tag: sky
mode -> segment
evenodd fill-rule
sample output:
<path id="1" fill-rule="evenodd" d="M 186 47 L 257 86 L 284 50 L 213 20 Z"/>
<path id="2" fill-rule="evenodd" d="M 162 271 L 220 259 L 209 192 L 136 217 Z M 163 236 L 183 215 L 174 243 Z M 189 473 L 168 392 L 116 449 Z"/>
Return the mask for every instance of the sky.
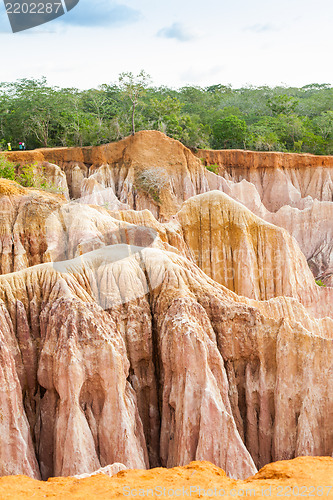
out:
<path id="1" fill-rule="evenodd" d="M 3 2 L 0 0 L 0 81 L 13 81 L 20 78 L 38 78 L 45 75 L 50 84 L 63 87 L 92 88 L 104 83 L 116 83 L 121 72 L 130 71 L 136 74 L 142 69 L 150 74 L 155 85 L 165 85 L 176 88 L 188 85 L 208 86 L 220 83 L 234 87 L 272 85 L 302 86 L 311 83 L 333 83 L 332 55 L 333 51 L 333 0 L 169 0 L 161 3 L 156 0 L 81 0 L 77 6 L 63 16 L 42 26 L 19 33 L 12 34 Z"/>

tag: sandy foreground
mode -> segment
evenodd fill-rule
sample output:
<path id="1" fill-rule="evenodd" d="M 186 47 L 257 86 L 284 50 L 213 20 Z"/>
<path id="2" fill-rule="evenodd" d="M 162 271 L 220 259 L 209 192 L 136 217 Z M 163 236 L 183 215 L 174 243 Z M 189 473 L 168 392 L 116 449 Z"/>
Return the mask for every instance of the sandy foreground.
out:
<path id="1" fill-rule="evenodd" d="M 0 500 L 11 499 L 16 500 L 33 498 L 35 500 L 44 498 L 75 499 L 151 498 L 228 498 L 289 498 L 304 497 L 327 498 L 333 498 L 333 458 L 327 457 L 300 457 L 294 460 L 277 462 L 266 466 L 256 475 L 243 481 L 229 479 L 223 470 L 207 462 L 193 462 L 185 467 L 177 467 L 172 469 L 132 470 L 122 471 L 112 478 L 102 475 L 95 476 L 83 479 L 67 478 L 53 478 L 45 482 L 36 481 L 24 476 L 6 477 L 0 478 Z"/>

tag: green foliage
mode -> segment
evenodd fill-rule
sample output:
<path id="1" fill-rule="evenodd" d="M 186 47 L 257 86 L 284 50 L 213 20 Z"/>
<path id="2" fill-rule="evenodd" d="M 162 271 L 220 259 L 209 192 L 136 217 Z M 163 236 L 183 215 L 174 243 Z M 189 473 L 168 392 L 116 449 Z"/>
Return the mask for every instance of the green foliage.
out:
<path id="1" fill-rule="evenodd" d="M 25 187 L 37 187 L 36 183 L 37 184 L 41 183 L 36 179 L 35 168 L 38 166 L 35 164 L 31 164 L 29 165 L 25 165 L 20 168 L 15 180 L 20 184 Z"/>
<path id="2" fill-rule="evenodd" d="M 294 113 L 298 104 L 299 100 L 292 96 L 288 96 L 286 93 L 281 95 L 277 95 L 272 97 L 268 99 L 268 105 L 274 115 L 282 115 L 280 114 L 288 115 Z"/>
<path id="3" fill-rule="evenodd" d="M 238 117 L 234 115 L 230 115 L 225 118 L 218 120 L 213 126 L 213 133 L 214 143 L 213 143 L 216 148 L 224 148 L 224 150 L 228 146 L 232 148 L 239 148 L 244 147 L 244 143 L 246 138 L 247 132 L 247 126 L 245 120 Z"/>
<path id="4" fill-rule="evenodd" d="M 237 106 L 231 105 L 233 106 L 225 106 L 222 110 L 222 111 L 221 115 L 224 117 L 233 116 L 242 117 L 243 115 L 239 108 Z"/>
<path id="5" fill-rule="evenodd" d="M 302 144 L 301 148 L 303 152 L 322 155 L 320 154 L 325 154 L 326 145 L 326 141 L 321 136 L 314 134 L 312 131 L 306 130 L 302 138 L 301 144 Z"/>
<path id="6" fill-rule="evenodd" d="M 319 154 L 333 154 L 333 88 L 327 84 L 310 84 L 301 88 L 289 87 L 255 87 L 251 86 L 235 89 L 230 86 L 217 83 L 205 89 L 197 86 L 188 86 L 178 89 L 151 86 L 149 76 L 142 70 L 137 76 L 127 72 L 120 75 L 117 83 L 104 84 L 95 89 L 83 90 L 50 86 L 45 79 L 24 79 L 11 83 L 0 83 L 0 149 L 7 149 L 7 143 L 11 142 L 13 149 L 17 149 L 19 141 L 24 141 L 29 149 L 40 147 L 98 145 L 121 139 L 137 130 L 150 129 L 158 130 L 178 140 L 191 149 L 206 148 L 249 148 L 254 150 L 304 152 Z"/>
<path id="7" fill-rule="evenodd" d="M 16 176 L 15 168 L 14 164 L 7 160 L 4 156 L 0 156 L 0 178 L 3 178 L 11 180 L 15 180 Z"/>
<path id="8" fill-rule="evenodd" d="M 58 193 L 62 193 L 63 189 L 57 186 L 48 180 L 47 180 L 45 172 L 45 167 L 40 166 L 36 163 L 25 165 L 19 168 L 19 171 L 16 177 L 16 181 L 20 183 L 23 187 L 30 187 L 43 190 L 49 192 Z"/>
<path id="9" fill-rule="evenodd" d="M 315 281 L 318 286 L 325 287 L 326 285 L 319 279 L 317 280 L 315 280 Z"/>
<path id="10" fill-rule="evenodd" d="M 219 170 L 219 165 L 215 164 L 211 164 L 213 165 L 208 165 L 206 166 L 207 170 L 216 174 L 218 174 Z"/>
<path id="11" fill-rule="evenodd" d="M 148 85 L 150 81 L 150 76 L 142 69 L 139 74 L 135 76 L 130 72 L 125 72 L 120 74 L 119 79 L 120 90 L 121 90 L 125 98 L 127 97 L 131 101 L 132 109 L 132 135 L 136 134 L 135 133 L 135 111 L 137 106 L 140 102 L 140 100 L 145 93 Z"/>
<path id="12" fill-rule="evenodd" d="M 45 168 L 40 166 L 36 163 L 15 167 L 15 165 L 3 156 L 0 156 L 0 178 L 3 178 L 15 181 L 24 187 L 41 189 L 50 192 L 59 193 L 63 192 L 62 188 L 58 187 L 46 179 L 45 172 Z"/>

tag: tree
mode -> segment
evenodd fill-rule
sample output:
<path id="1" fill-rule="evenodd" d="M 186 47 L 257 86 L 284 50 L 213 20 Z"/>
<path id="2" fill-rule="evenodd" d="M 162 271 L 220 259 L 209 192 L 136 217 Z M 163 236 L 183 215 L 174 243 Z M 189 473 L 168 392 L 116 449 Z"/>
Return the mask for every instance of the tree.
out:
<path id="1" fill-rule="evenodd" d="M 302 150 L 313 154 L 325 154 L 325 149 L 326 143 L 324 139 L 320 136 L 315 135 L 314 133 L 310 131 L 306 131 L 302 139 Z"/>
<path id="2" fill-rule="evenodd" d="M 178 140 L 190 148 L 250 147 L 259 150 L 310 152 L 318 154 L 333 154 L 333 88 L 327 84 L 311 84 L 302 88 L 290 87 L 259 87 L 249 86 L 236 89 L 218 83 L 205 89 L 197 86 L 187 86 L 177 90 L 163 86 L 153 88 L 149 83 L 149 76 L 143 71 L 136 76 L 131 73 L 121 73 L 118 83 L 105 84 L 95 89 L 84 90 L 61 88 L 50 86 L 45 79 L 23 79 L 10 83 L 0 83 L 0 149 L 5 149 L 9 141 L 15 150 L 21 140 L 31 149 L 38 147 L 99 145 L 123 138 L 136 130 L 157 129 Z"/>
<path id="3" fill-rule="evenodd" d="M 213 130 L 214 146 L 218 148 L 227 148 L 228 145 L 231 148 L 244 147 L 244 142 L 246 138 L 247 132 L 247 126 L 245 120 L 233 115 L 231 115 L 219 120 L 213 125 Z"/>
<path id="4" fill-rule="evenodd" d="M 321 113 L 321 115 L 317 117 L 313 120 L 315 126 L 318 130 L 319 131 L 321 136 L 325 139 L 327 139 L 331 136 L 333 136 L 333 112 L 332 110 L 328 110 L 328 111 Z"/>
<path id="5" fill-rule="evenodd" d="M 182 105 L 178 99 L 174 97 L 167 96 L 166 98 L 159 99 L 155 97 L 150 100 L 149 105 L 149 115 L 154 119 L 153 124 L 157 129 L 167 133 L 167 126 L 166 124 L 171 117 L 175 117 L 180 118 L 181 114 Z"/>
<path id="6" fill-rule="evenodd" d="M 217 93 L 221 94 L 226 93 L 232 93 L 231 85 L 230 84 L 228 85 L 217 84 L 205 88 L 206 91 L 212 93 Z"/>
<path id="7" fill-rule="evenodd" d="M 294 113 L 299 102 L 299 100 L 293 97 L 286 94 L 278 95 L 268 99 L 268 105 L 272 111 L 273 115 L 278 115 L 282 114 L 287 115 Z"/>
<path id="8" fill-rule="evenodd" d="M 274 123 L 275 122 L 271 123 L 272 120 L 276 120 L 271 117 L 264 117 L 256 123 L 249 126 L 249 145 L 250 149 L 261 151 L 286 151 L 286 148 L 284 144 L 280 139 L 277 126 L 274 127 Z M 271 121 L 266 119 L 271 118 Z"/>
<path id="9" fill-rule="evenodd" d="M 11 140 L 28 142 L 31 148 L 40 146 L 47 147 L 58 144 L 57 133 L 62 109 L 66 104 L 64 97 L 64 91 L 48 86 L 45 77 L 39 80 L 31 79 L 21 79 L 14 83 L 7 84 L 3 84 L 2 87 L 7 94 L 7 114 L 5 119 L 7 131 L 6 136 Z"/>
<path id="10" fill-rule="evenodd" d="M 134 76 L 132 72 L 125 72 L 120 74 L 119 78 L 119 82 L 120 88 L 125 96 L 129 98 L 132 104 L 132 135 L 136 134 L 135 133 L 135 112 L 136 108 L 140 101 L 140 99 L 144 94 L 150 82 L 151 78 L 143 69 L 137 76 Z"/>

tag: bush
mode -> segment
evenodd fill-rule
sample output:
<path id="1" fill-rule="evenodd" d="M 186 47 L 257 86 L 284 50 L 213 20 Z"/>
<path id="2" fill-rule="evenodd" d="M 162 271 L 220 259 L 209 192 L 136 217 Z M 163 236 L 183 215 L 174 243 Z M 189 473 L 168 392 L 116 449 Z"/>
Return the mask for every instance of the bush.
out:
<path id="1" fill-rule="evenodd" d="M 18 173 L 16 173 L 16 166 L 4 157 L 0 155 L 0 178 L 4 178 L 15 181 L 24 187 L 29 188 L 35 188 L 43 190 L 50 192 L 58 193 L 62 193 L 62 189 L 56 186 L 52 183 L 47 181 L 45 177 L 45 167 L 40 167 L 37 163 L 25 165 L 18 168 Z"/>
<path id="2" fill-rule="evenodd" d="M 213 165 L 207 165 L 206 168 L 208 170 L 211 172 L 216 173 L 214 174 L 218 175 L 219 169 L 219 165 L 215 164 L 211 164 Z"/>
<path id="3" fill-rule="evenodd" d="M 16 177 L 16 181 L 20 184 L 25 187 L 39 187 L 35 185 L 35 169 L 37 166 L 36 164 L 32 164 L 30 165 L 25 165 L 20 168 L 19 172 Z"/>
<path id="4" fill-rule="evenodd" d="M 15 168 L 14 164 L 9 161 L 6 157 L 2 156 L 0 156 L 0 178 L 3 178 L 11 180 L 16 180 L 16 175 Z"/>
<path id="5" fill-rule="evenodd" d="M 135 180 L 135 184 L 139 190 L 140 189 L 148 194 L 153 198 L 156 203 L 161 203 L 160 196 L 161 192 L 165 186 L 166 187 L 169 182 L 168 178 L 164 170 L 160 168 L 150 168 L 141 171 L 137 173 Z"/>

